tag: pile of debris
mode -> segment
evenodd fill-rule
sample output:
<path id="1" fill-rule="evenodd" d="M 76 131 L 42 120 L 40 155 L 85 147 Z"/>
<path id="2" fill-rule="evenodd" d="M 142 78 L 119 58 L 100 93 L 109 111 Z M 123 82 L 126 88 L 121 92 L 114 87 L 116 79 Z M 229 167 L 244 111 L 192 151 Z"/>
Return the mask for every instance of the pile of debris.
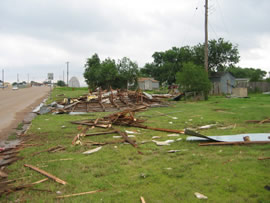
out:
<path id="1" fill-rule="evenodd" d="M 77 134 L 73 140 L 72 144 L 74 144 L 81 138 L 79 137 L 88 136 L 93 136 L 97 135 L 106 134 L 118 133 L 123 138 L 122 142 L 127 142 L 134 146 L 134 147 L 138 147 L 135 141 L 130 139 L 126 132 L 120 130 L 115 128 L 115 126 L 125 126 L 136 127 L 145 129 L 149 129 L 159 131 L 166 132 L 183 134 L 185 132 L 181 130 L 167 129 L 150 127 L 142 124 L 146 120 L 135 118 L 135 112 L 141 111 L 147 108 L 146 106 L 139 106 L 139 107 L 131 109 L 127 109 L 123 111 L 111 114 L 102 118 L 92 119 L 83 120 L 79 121 L 74 121 L 70 123 L 87 126 L 88 128 L 84 128 L 81 133 Z M 95 133 L 94 133 L 87 135 L 86 132 L 89 127 L 94 128 L 96 127 L 109 129 L 110 131 Z M 106 144 L 111 144 L 109 143 L 103 143 Z M 99 144 L 102 145 L 104 144 Z"/>
<path id="2" fill-rule="evenodd" d="M 119 110 L 123 110 L 129 108 L 134 108 L 138 106 L 156 107 L 169 106 L 164 102 L 164 98 L 172 98 L 173 96 L 169 94 L 158 95 L 156 94 L 152 95 L 145 92 L 141 92 L 140 90 L 135 91 L 123 90 L 114 90 L 110 89 L 110 91 L 102 91 L 100 88 L 99 91 L 90 93 L 86 95 L 71 99 L 72 98 L 65 98 L 59 102 L 54 102 L 48 106 L 44 107 L 40 107 L 34 111 L 37 113 L 42 114 L 52 112 L 56 114 L 75 112 L 73 113 L 76 114 L 76 112 L 110 112 Z"/>

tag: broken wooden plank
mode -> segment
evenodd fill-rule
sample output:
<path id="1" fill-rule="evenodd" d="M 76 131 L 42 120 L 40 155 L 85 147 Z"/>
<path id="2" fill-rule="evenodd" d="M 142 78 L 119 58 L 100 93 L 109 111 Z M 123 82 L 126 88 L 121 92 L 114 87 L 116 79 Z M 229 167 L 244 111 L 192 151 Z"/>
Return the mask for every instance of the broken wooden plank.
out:
<path id="1" fill-rule="evenodd" d="M 125 141 L 131 144 L 132 146 L 137 147 L 137 144 L 132 140 L 128 137 L 126 133 L 121 131 L 117 129 L 115 129 L 119 135 L 121 135 Z"/>
<path id="2" fill-rule="evenodd" d="M 104 191 L 102 190 L 94 190 L 96 191 L 92 191 L 86 192 L 78 193 L 66 195 L 64 195 L 56 197 L 57 199 L 69 197 L 78 196 L 88 194 L 92 194 L 95 193 Z"/>
<path id="3" fill-rule="evenodd" d="M 42 174 L 49 178 L 50 178 L 59 183 L 64 185 L 68 183 L 64 181 L 53 175 L 48 173 L 45 171 L 34 166 L 28 164 L 24 164 L 24 166 L 29 168 Z"/>
<path id="4" fill-rule="evenodd" d="M 99 135 L 112 134 L 118 132 L 116 131 L 109 131 L 105 132 L 99 132 L 87 134 L 84 135 L 86 136 L 95 136 Z"/>
<path id="5" fill-rule="evenodd" d="M 33 153 L 32 156 L 34 156 L 43 152 L 54 152 L 65 149 L 64 147 L 60 146 L 55 146 L 57 147 L 52 147 L 48 149 Z"/>
<path id="6" fill-rule="evenodd" d="M 245 141 L 240 141 L 242 142 L 216 142 L 204 143 L 200 143 L 199 146 L 206 146 L 221 145 L 241 145 L 256 144 L 270 144 L 270 141 L 247 141 L 249 142 Z"/>
<path id="7" fill-rule="evenodd" d="M 141 202 L 142 203 L 146 203 L 145 199 L 143 199 L 145 198 L 141 196 L 140 198 Z"/>
<path id="8" fill-rule="evenodd" d="M 270 157 L 259 157 L 258 160 L 265 160 L 270 159 Z"/>

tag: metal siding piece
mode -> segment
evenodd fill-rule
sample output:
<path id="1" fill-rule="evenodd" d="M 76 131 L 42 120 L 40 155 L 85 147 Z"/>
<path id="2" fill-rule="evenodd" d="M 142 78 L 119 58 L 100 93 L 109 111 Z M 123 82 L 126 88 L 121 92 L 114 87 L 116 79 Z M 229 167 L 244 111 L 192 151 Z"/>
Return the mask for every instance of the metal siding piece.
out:
<path id="1" fill-rule="evenodd" d="M 242 134 L 232 135 L 214 136 L 205 136 L 209 138 L 209 140 L 214 140 L 218 142 L 239 142 L 244 141 L 244 137 L 247 136 L 251 137 L 250 138 L 250 141 L 270 141 L 270 139 L 267 137 L 270 137 L 270 133 L 252 133 L 248 134 Z M 185 139 L 188 141 L 208 141 L 208 139 L 206 138 L 197 137 L 193 136 L 190 136 Z"/>

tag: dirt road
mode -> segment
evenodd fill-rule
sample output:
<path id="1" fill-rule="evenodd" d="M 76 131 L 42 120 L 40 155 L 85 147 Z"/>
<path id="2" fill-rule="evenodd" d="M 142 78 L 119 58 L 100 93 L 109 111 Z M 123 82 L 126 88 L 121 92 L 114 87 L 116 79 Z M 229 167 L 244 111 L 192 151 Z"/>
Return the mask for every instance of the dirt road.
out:
<path id="1" fill-rule="evenodd" d="M 31 112 L 33 108 L 34 108 L 48 95 L 50 88 L 48 87 L 32 87 L 16 90 L 6 89 L 4 90 L 0 89 L 0 140 L 6 139 L 11 130 L 17 127 L 27 113 Z"/>

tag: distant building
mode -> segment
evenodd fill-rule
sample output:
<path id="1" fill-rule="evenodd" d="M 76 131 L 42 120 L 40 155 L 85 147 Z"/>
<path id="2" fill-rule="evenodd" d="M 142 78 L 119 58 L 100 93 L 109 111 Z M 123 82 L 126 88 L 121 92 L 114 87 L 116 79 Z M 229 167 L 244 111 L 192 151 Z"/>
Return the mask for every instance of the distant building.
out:
<path id="1" fill-rule="evenodd" d="M 152 78 L 138 78 L 138 84 L 140 89 L 143 90 L 148 90 L 159 89 L 159 81 L 155 80 Z"/>
<path id="2" fill-rule="evenodd" d="M 70 87 L 79 88 L 80 86 L 80 85 L 79 81 L 77 77 L 74 76 L 69 80 L 68 85 Z"/>
<path id="3" fill-rule="evenodd" d="M 210 80 L 212 83 L 212 87 L 211 94 L 232 94 L 232 89 L 236 86 L 236 82 L 235 78 L 231 73 L 227 72 L 215 72 L 217 73 L 212 73 L 210 76 Z"/>

